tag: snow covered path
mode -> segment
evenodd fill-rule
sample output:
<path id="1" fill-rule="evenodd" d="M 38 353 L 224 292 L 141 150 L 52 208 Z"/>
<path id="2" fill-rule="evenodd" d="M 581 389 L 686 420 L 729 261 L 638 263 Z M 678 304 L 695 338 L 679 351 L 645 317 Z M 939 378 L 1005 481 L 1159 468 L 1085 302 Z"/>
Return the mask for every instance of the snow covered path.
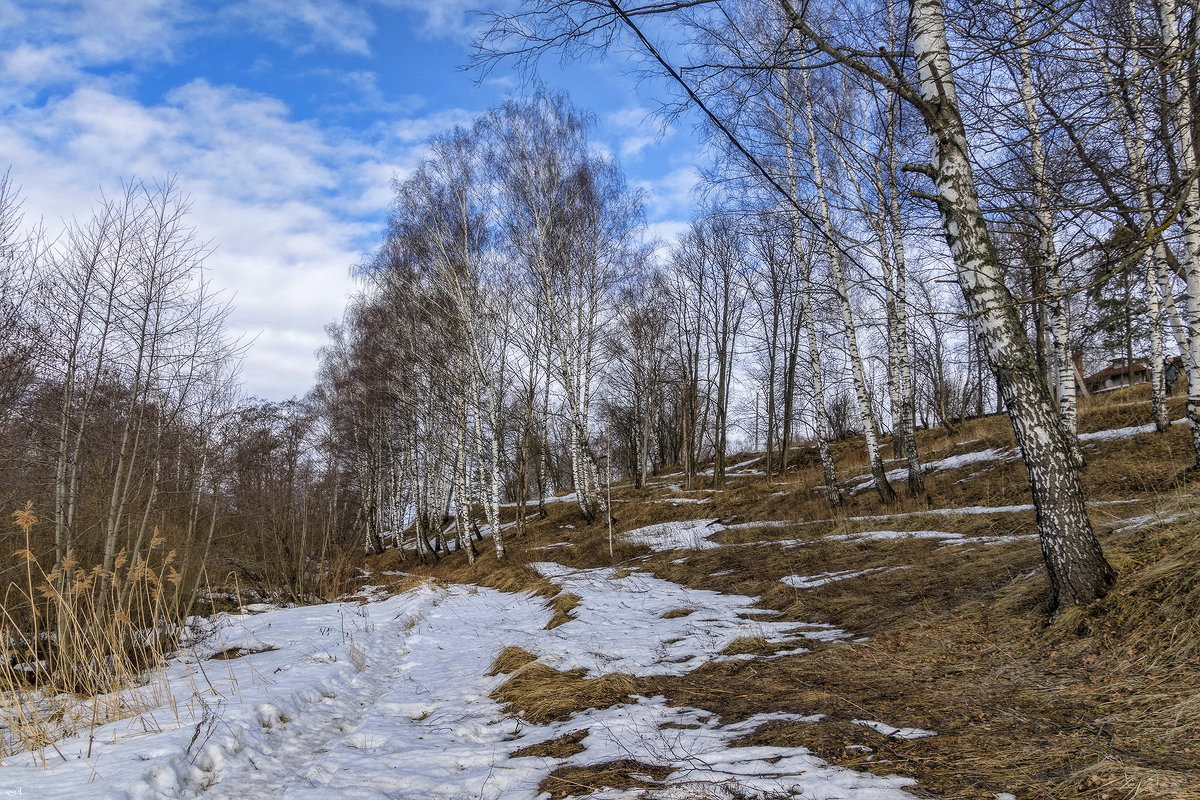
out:
<path id="1" fill-rule="evenodd" d="M 142 718 L 123 720 L 98 729 L 91 759 L 83 758 L 87 741 L 60 741 L 65 760 L 53 760 L 45 772 L 22 756 L 9 757 L 0 768 L 0 792 L 22 790 L 44 800 L 75 798 L 209 798 L 213 800 L 375 798 L 530 798 L 546 771 L 540 765 L 495 767 L 513 749 L 504 744 L 521 725 L 488 696 L 501 679 L 485 673 L 509 636 L 539 631 L 551 617 L 542 599 L 462 586 L 435 588 L 426 586 L 374 604 L 340 604 L 277 610 L 235 620 L 206 645 L 209 653 L 232 647 L 275 648 L 228 661 L 195 661 L 171 665 L 170 680 L 180 718 L 167 725 L 168 708 L 153 711 L 163 729 L 147 733 Z"/>
<path id="2" fill-rule="evenodd" d="M 535 631 L 550 618 L 542 603 L 532 598 L 458 586 L 443 590 L 420 590 L 422 601 L 374 624 L 349 655 L 356 672 L 295 718 L 271 727 L 248 743 L 224 768 L 213 772 L 211 789 L 189 794 L 211 800 L 279 797 L 294 800 L 434 798 L 530 796 L 545 773 L 538 765 L 495 767 L 507 757 L 520 724 L 488 697 L 498 680 L 484 675 L 504 643 L 495 628 L 478 624 L 489 618 L 505 617 L 504 634 Z"/>
<path id="3" fill-rule="evenodd" d="M 672 706 L 662 697 L 631 697 L 627 703 L 579 712 L 566 721 L 538 726 L 506 713 L 489 695 L 506 677 L 486 675 L 495 656 L 507 645 L 523 646 L 557 669 L 584 667 L 591 673 L 682 674 L 708 661 L 754 656 L 721 656 L 720 651 L 740 636 L 763 636 L 773 641 L 840 640 L 848 635 L 833 627 L 762 621 L 772 613 L 753 608 L 754 598 L 691 589 L 641 573 L 621 575 L 605 569 L 570 570 L 549 562 L 538 565 L 543 574 L 581 598 L 573 620 L 546 631 L 551 614 L 542 598 L 469 586 L 423 586 L 385 600 L 274 610 L 251 616 L 228 616 L 226 626 L 167 671 L 171 698 L 145 714 L 98 727 L 87 758 L 87 736 L 60 741 L 47 769 L 37 766 L 29 754 L 11 757 L 0 766 L 0 793 L 17 791 L 44 800 L 88 797 L 97 800 L 418 800 L 535 800 L 539 783 L 556 768 L 634 759 L 670 770 L 657 788 L 643 792 L 593 793 L 589 797 L 708 798 L 802 797 L 814 800 L 908 800 L 912 780 L 833 767 L 799 747 L 732 747 L 732 742 L 770 719 L 818 720 L 772 713 L 729 725 L 704 709 Z M 569 757 L 510 757 L 513 751 L 568 734 L 581 734 L 584 750 Z M 212 660 L 211 655 L 232 649 L 248 653 L 229 660 Z M 694 608 L 687 617 L 663 618 L 665 611 Z"/>

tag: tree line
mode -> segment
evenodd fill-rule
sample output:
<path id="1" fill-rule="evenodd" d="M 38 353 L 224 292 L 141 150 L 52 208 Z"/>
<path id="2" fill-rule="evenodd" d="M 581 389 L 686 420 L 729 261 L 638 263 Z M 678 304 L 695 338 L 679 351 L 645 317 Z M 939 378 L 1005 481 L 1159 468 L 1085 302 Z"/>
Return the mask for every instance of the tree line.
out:
<path id="1" fill-rule="evenodd" d="M 736 386 L 759 381 L 769 460 L 785 468 L 784 454 L 802 437 L 811 441 L 824 468 L 826 497 L 837 506 L 844 492 L 827 444 L 847 415 L 863 439 L 875 489 L 886 502 L 896 494 L 885 471 L 880 435 L 889 431 L 907 472 L 906 492 L 922 492 L 916 421 L 936 413 L 944 422 L 995 393 L 1009 416 L 1029 477 L 1056 610 L 1102 596 L 1115 578 L 1088 519 L 1079 472 L 1084 460 L 1076 433 L 1077 351 L 1090 336 L 1149 356 L 1153 419 L 1160 432 L 1168 426 L 1163 367 L 1168 348 L 1180 351 L 1187 375 L 1188 413 L 1200 465 L 1200 186 L 1197 182 L 1196 11 L 1173 0 L 1097 0 L 1064 4 L 897 2 L 758 3 L 711 0 L 675 4 L 532 0 L 513 12 L 494 13 L 476 47 L 480 66 L 512 59 L 531 67 L 546 53 L 595 54 L 620 46 L 677 87 L 676 111 L 697 113 L 719 157 L 711 171 L 711 205 L 665 256 L 632 247 L 627 222 L 610 232 L 599 220 L 626 203 L 589 190 L 602 163 L 558 122 L 571 116 L 560 101 L 540 96 L 517 131 L 504 127 L 520 102 L 490 115 L 465 140 L 482 148 L 477 176 L 462 172 L 473 159 L 453 156 L 453 175 L 436 154 L 417 183 L 402 181 L 385 257 L 369 273 L 402 275 L 419 315 L 438 308 L 455 329 L 420 335 L 420 349 L 453 373 L 454 397 L 412 405 L 443 416 L 437 439 L 451 449 L 433 478 L 421 447 L 390 481 L 441 505 L 459 496 L 457 539 L 470 550 L 469 484 L 476 483 L 493 535 L 504 481 L 522 509 L 534 483 L 574 488 L 585 521 L 606 513 L 600 483 L 677 460 L 690 480 L 700 458 L 714 458 L 714 480 L 722 480 Z M 546 130 L 560 145 L 537 150 L 527 135 Z M 525 400 L 506 409 L 503 388 Z M 438 204 L 410 203 L 416 190 Z M 451 136 L 433 149 L 452 152 Z"/>
<path id="2" fill-rule="evenodd" d="M 881 501 L 924 494 L 916 428 L 1006 409 L 1028 471 L 1056 609 L 1102 596 L 1114 579 L 1085 513 L 1076 425 L 1077 351 L 1149 361 L 1154 423 L 1167 430 L 1163 358 L 1182 354 L 1197 463 L 1200 459 L 1200 243 L 1195 9 L 1169 0 L 1093 0 L 1068 4 L 711 2 L 623 4 L 614 0 L 535 1 L 491 18 L 478 44 L 479 64 L 627 47 L 678 88 L 665 110 L 698 115 L 711 157 L 701 208 L 682 235 L 666 243 L 649 236 L 641 196 L 590 133 L 591 119 L 563 96 L 543 91 L 509 101 L 430 141 L 422 164 L 398 179 L 381 246 L 357 268 L 362 285 L 321 352 L 318 382 L 306 397 L 272 404 L 236 395 L 239 347 L 224 331 L 229 308 L 205 277 L 206 245 L 187 223 L 188 202 L 177 186 L 132 183 L 53 239 L 23 226 L 18 193 L 6 179 L 0 193 L 0 382 L 6 505 L 38 510 L 32 549 L 57 565 L 96 565 L 107 575 L 161 538 L 178 551 L 177 591 L 188 598 L 232 575 L 303 596 L 317 591 L 346 545 L 429 560 L 459 548 L 472 560 L 487 534 L 498 556 L 551 495 L 571 491 L 582 522 L 610 521 L 609 485 L 677 469 L 685 486 L 725 480 L 731 450 L 754 445 L 772 476 L 810 459 L 822 466 L 822 495 L 837 508 L 851 487 L 831 455 L 833 441 L 856 438 Z M 905 469 L 888 477 L 886 444 Z"/>
<path id="3" fill-rule="evenodd" d="M 238 370 L 245 345 L 228 335 L 229 302 L 214 288 L 204 265 L 211 248 L 189 222 L 190 200 L 173 180 L 153 184 L 133 179 L 54 235 L 33 223 L 14 182 L 6 175 L 0 185 L 0 462 L 5 510 L 23 510 L 27 541 L 13 527 L 5 535 L 16 543 L 0 567 L 0 584 L 24 583 L 34 563 L 47 578 L 42 591 L 61 598 L 87 583 L 120 608 L 136 586 L 118 577 L 128 569 L 144 574 L 153 549 L 169 554 L 168 569 L 154 577 L 167 583 L 174 608 L 186 610 L 212 587 L 280 591 L 293 597 L 316 596 L 329 579 L 328 561 L 345 548 L 353 507 L 342 504 L 322 446 L 323 419 L 306 400 L 270 403 L 240 396 Z M 10 597 L 6 590 L 4 628 L 28 621 L 30 598 Z"/>

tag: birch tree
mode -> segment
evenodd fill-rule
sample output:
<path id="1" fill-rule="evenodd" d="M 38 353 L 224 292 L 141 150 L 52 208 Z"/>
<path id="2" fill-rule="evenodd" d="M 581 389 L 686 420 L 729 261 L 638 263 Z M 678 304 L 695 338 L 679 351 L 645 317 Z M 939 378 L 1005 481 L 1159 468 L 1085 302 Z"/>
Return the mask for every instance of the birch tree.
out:
<path id="1" fill-rule="evenodd" d="M 929 178 L 958 282 L 1001 388 L 1029 476 L 1054 612 L 1104 596 L 1114 578 L 1089 521 L 1069 435 L 1037 363 L 1009 288 L 1004 283 L 999 258 L 979 201 L 968 133 L 962 116 L 944 9 L 940 0 L 914 0 L 911 7 L 911 56 L 856 41 L 866 28 L 856 19 L 851 28 L 831 14 L 821 18 L 815 5 L 797 6 L 789 0 L 778 0 L 778 8 L 787 23 L 787 39 L 780 42 L 780 52 L 800 55 L 856 73 L 884 88 L 920 114 L 930 138 L 929 163 L 907 165 Z M 605 46 L 624 28 L 652 59 L 681 82 L 693 103 L 700 99 L 636 23 L 637 16 L 675 12 L 675 7 L 647 6 L 626 8 L 614 0 L 602 8 L 585 2 L 530 3 L 526 12 L 494 17 L 491 32 L 498 44 L 490 52 L 535 58 L 540 52 L 588 37 L 584 46 Z M 749 73 L 766 68 L 760 57 L 742 67 Z M 1196 390 L 1200 400 L 1200 372 L 1196 372 Z M 1178 46 L 1180 37 L 1163 34 Z"/>
<path id="2" fill-rule="evenodd" d="M 590 426 L 595 380 L 599 375 L 602 333 L 609 320 L 612 291 L 637 255 L 636 241 L 641 222 L 640 200 L 625 185 L 614 165 L 590 152 L 586 141 L 587 119 L 561 97 L 541 94 L 528 101 L 511 101 L 488 116 L 485 123 L 494 149 L 492 160 L 496 183 L 503 195 L 506 246 L 527 274 L 544 324 L 550 365 L 562 393 L 573 477 L 580 513 L 589 522 L 608 511 L 600 483 L 598 461 L 592 447 Z"/>

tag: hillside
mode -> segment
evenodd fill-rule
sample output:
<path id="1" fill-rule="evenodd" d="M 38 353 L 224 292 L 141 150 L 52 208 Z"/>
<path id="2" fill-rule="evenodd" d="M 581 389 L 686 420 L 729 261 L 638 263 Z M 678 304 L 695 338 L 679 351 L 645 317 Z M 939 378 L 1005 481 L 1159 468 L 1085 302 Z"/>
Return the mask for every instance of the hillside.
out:
<path id="1" fill-rule="evenodd" d="M 821 468 L 804 449 L 787 475 L 767 480 L 754 453 L 741 455 L 724 486 L 682 490 L 676 475 L 658 475 L 647 489 L 613 486 L 616 526 L 583 526 L 571 502 L 549 503 L 547 519 L 532 519 L 501 565 L 486 551 L 473 567 L 458 553 L 425 567 L 392 551 L 366 561 L 357 595 L 335 604 L 292 608 L 256 606 L 210 618 L 196 643 L 124 700 L 122 717 L 3 762 L 0 788 L 34 797 L 375 798 L 745 798 L 1187 798 L 1200 796 L 1200 750 L 1194 719 L 1200 705 L 1198 532 L 1186 425 L 1161 435 L 1148 432 L 1148 400 L 1137 387 L 1087 400 L 1080 417 L 1092 518 L 1121 579 L 1107 599 L 1047 624 L 1046 587 L 1023 471 L 1004 417 L 968 421 L 956 432 L 920 432 L 929 496 L 883 508 L 870 488 L 857 442 L 841 443 L 837 461 L 845 483 L 860 489 L 836 518 L 816 493 Z M 121 698 L 108 697 L 72 710 L 80 718 Z"/>

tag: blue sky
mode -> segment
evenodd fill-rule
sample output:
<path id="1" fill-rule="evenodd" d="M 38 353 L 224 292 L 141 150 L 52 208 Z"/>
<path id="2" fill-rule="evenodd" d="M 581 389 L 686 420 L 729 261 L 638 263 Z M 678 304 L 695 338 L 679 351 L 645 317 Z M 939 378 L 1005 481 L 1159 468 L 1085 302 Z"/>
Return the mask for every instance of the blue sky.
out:
<path id="1" fill-rule="evenodd" d="M 480 83 L 478 74 L 462 72 L 481 0 L 245 0 L 217 4 L 174 0 L 0 0 L 0 167 L 9 166 L 26 199 L 26 216 L 41 216 L 52 233 L 64 219 L 85 214 L 102 191 L 115 192 L 122 179 L 175 176 L 194 202 L 192 221 L 216 249 L 207 261 L 214 283 L 235 295 L 232 333 L 254 339 L 243 372 L 246 393 L 280 400 L 308 390 L 325 324 L 338 318 L 353 284 L 349 271 L 379 240 L 393 175 L 403 176 L 421 157 L 423 141 L 436 132 L 464 123 L 521 87 L 512 74 L 500 68 Z M 687 121 L 664 127 L 651 114 L 662 86 L 638 86 L 616 59 L 563 66 L 547 59 L 539 76 L 548 88 L 565 91 L 597 117 L 596 140 L 619 160 L 633 184 L 646 189 L 653 233 L 670 237 L 688 218 L 697 146 Z"/>

